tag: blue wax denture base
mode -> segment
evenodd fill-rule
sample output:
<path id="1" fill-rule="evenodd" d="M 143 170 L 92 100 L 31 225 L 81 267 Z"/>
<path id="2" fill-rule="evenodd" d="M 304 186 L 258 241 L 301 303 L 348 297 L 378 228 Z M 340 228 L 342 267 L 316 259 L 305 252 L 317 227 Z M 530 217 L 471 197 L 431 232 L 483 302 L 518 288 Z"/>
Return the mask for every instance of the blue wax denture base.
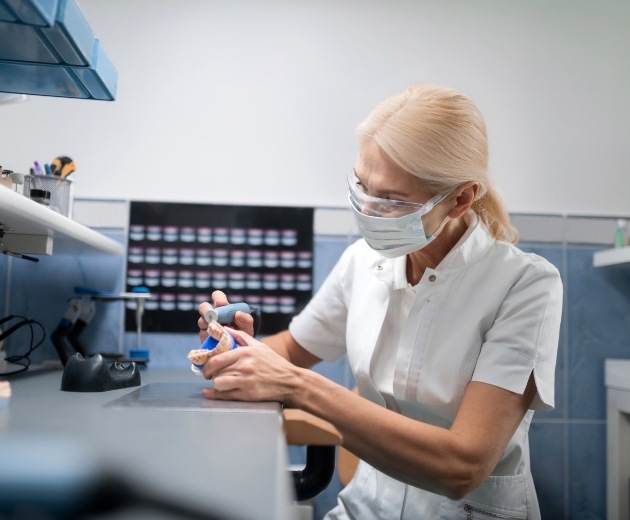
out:
<path id="1" fill-rule="evenodd" d="M 218 341 L 211 336 L 208 337 L 201 346 L 200 349 L 212 350 L 217 347 Z M 231 345 L 230 349 L 233 349 L 237 347 L 237 345 L 232 335 L 228 333 L 231 341 Z M 192 364 L 199 369 L 203 368 L 203 365 Z"/>

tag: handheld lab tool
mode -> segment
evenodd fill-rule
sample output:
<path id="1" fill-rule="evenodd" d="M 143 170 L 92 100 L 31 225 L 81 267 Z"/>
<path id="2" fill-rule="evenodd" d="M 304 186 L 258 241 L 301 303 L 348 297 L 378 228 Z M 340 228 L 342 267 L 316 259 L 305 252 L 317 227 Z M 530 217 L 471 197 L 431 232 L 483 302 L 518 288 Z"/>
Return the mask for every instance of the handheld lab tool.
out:
<path id="1" fill-rule="evenodd" d="M 235 313 L 239 311 L 250 313 L 252 308 L 247 303 L 241 302 L 239 303 L 230 304 L 223 306 L 209 309 L 204 315 L 204 317 L 208 323 L 213 321 L 217 321 L 222 324 L 226 324 L 232 322 L 234 319 Z"/>
<path id="2" fill-rule="evenodd" d="M 221 324 L 229 324 L 233 322 L 236 312 L 240 311 L 250 314 L 254 320 L 254 335 L 257 334 L 260 329 L 261 321 L 260 310 L 244 302 L 240 302 L 209 309 L 209 310 L 204 313 L 205 320 L 209 323 L 216 321 Z"/>

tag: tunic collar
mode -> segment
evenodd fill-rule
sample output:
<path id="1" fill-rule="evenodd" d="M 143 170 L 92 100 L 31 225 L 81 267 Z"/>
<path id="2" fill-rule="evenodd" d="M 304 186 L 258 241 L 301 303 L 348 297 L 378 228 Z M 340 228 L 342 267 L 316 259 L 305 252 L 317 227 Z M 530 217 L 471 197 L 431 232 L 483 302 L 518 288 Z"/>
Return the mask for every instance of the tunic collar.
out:
<path id="1" fill-rule="evenodd" d="M 468 224 L 468 229 L 442 261 L 435 269 L 437 271 L 448 271 L 460 268 L 475 262 L 484 255 L 486 251 L 495 240 L 488 231 L 485 225 L 478 217 L 474 211 L 470 210 L 465 217 Z"/>

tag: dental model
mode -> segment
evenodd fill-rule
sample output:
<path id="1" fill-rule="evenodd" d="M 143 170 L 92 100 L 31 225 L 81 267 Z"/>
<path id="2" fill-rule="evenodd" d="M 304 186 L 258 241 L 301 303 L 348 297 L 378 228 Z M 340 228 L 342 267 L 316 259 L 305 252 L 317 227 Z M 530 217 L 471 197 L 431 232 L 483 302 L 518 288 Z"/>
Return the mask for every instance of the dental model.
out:
<path id="1" fill-rule="evenodd" d="M 207 331 L 209 336 L 200 349 L 191 350 L 188 355 L 188 359 L 199 369 L 212 357 L 218 354 L 228 351 L 236 346 L 232 336 L 218 322 L 214 321 L 209 324 Z"/>

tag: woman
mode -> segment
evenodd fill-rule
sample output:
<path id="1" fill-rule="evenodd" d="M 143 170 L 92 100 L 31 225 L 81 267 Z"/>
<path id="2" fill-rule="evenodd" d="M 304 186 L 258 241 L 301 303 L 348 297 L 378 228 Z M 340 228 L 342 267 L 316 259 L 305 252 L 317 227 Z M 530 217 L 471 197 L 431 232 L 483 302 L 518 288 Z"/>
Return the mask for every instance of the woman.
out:
<path id="1" fill-rule="evenodd" d="M 489 180 L 486 130 L 482 115 L 468 98 L 455 90 L 433 85 L 415 85 L 379 104 L 358 129 L 359 155 L 349 179 L 349 198 L 362 238 L 347 249 L 307 308 L 292 320 L 288 330 L 258 341 L 251 338 L 251 317 L 237 314 L 233 334 L 240 345 L 250 345 L 215 356 L 202 368 L 206 378 L 214 380 L 214 387 L 203 392 L 212 399 L 276 400 L 307 411 L 334 424 L 344 436 L 344 446 L 362 460 L 353 479 L 339 495 L 338 506 L 326 516 L 331 519 L 541 518 L 529 463 L 528 430 L 534 410 L 551 410 L 554 403 L 554 373 L 562 304 L 562 285 L 558 271 L 541 257 L 523 252 L 513 245 L 519 237 Z M 322 359 L 335 360 L 347 354 L 360 396 L 307 369 Z M 224 293 L 213 293 L 215 306 L 227 303 Z M 207 323 L 200 317 L 200 338 L 205 340 Z M 202 317 L 210 304 L 200 305 Z"/>

